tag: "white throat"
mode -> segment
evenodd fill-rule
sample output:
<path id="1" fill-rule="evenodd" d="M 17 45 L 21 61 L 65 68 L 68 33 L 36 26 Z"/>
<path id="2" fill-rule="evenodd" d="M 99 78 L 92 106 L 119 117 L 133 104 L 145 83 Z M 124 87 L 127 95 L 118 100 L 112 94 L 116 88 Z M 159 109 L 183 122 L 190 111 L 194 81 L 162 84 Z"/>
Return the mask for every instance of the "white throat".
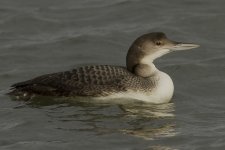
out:
<path id="1" fill-rule="evenodd" d="M 151 54 L 145 56 L 141 61 L 141 63 L 146 64 L 150 64 L 148 65 L 152 64 L 155 59 L 160 57 L 170 52 L 170 50 L 168 49 L 162 49 L 160 50 L 159 50 Z"/>

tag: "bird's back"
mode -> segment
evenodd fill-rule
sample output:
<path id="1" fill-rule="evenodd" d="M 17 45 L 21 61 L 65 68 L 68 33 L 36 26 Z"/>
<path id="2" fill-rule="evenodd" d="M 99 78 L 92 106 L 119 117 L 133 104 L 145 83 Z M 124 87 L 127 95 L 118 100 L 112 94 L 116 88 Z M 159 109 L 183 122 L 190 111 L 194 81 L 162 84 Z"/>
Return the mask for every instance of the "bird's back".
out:
<path id="1" fill-rule="evenodd" d="M 46 95 L 51 96 L 106 96 L 114 93 L 121 92 L 125 92 L 129 90 L 148 90 L 155 84 L 151 80 L 137 76 L 129 72 L 126 68 L 117 66 L 101 65 L 95 65 L 93 66 L 87 66 L 79 67 L 70 71 L 61 72 L 57 73 L 43 75 L 30 80 L 12 85 L 13 91 L 10 93 L 15 95 L 23 93 L 34 94 Z"/>

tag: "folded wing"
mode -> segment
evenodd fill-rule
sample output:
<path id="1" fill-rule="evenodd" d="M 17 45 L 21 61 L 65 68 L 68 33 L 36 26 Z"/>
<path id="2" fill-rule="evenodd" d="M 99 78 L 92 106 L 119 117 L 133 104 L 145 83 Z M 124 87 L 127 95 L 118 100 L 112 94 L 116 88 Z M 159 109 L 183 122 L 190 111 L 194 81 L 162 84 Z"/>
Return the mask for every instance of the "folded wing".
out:
<path id="1" fill-rule="evenodd" d="M 95 66 L 85 66 L 74 69 L 70 71 L 61 72 L 57 73 L 43 75 L 30 80 L 12 85 L 13 90 L 10 94 L 25 93 L 31 93 L 43 95 L 56 96 L 101 96 L 110 94 L 110 92 L 125 91 L 127 90 L 125 85 L 128 84 L 126 76 L 135 76 L 129 72 L 123 67 L 112 66 L 104 65 Z"/>

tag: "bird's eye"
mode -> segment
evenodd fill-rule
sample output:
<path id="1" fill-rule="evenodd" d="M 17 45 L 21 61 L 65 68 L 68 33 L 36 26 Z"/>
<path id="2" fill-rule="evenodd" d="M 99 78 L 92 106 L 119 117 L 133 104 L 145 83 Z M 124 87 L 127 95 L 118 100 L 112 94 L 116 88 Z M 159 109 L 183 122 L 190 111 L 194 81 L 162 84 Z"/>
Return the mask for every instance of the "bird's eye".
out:
<path id="1" fill-rule="evenodd" d="M 155 45 L 156 44 L 158 46 L 162 45 L 161 41 L 156 41 Z"/>

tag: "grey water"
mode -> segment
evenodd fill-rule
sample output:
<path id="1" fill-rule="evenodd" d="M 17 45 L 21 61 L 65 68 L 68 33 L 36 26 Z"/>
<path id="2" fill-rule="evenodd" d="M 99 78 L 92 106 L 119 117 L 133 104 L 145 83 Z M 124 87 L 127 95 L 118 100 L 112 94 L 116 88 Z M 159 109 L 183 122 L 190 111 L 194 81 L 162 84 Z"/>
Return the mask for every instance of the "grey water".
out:
<path id="1" fill-rule="evenodd" d="M 0 150 L 59 150 L 63 149 L 68 150 L 76 149 L 83 150 L 95 149 L 100 150 L 204 150 L 225 150 L 225 21 L 225 1 L 221 0 L 214 1 L 208 0 L 173 0 L 169 1 L 163 0 L 153 1 L 145 0 L 39 0 L 0 0 Z M 159 105 L 155 105 L 134 101 L 123 102 L 119 100 L 115 102 L 95 102 L 55 98 L 42 98 L 31 101 L 19 101 L 5 95 L 11 84 L 44 74 L 68 70 L 83 64 L 98 64 L 125 65 L 126 52 L 133 40 L 142 34 L 154 31 L 161 31 L 166 33 L 169 38 L 179 41 L 193 42 L 202 46 L 200 48 L 166 55 L 156 61 L 156 66 L 171 76 L 175 85 L 175 92 L 171 103 Z"/>

